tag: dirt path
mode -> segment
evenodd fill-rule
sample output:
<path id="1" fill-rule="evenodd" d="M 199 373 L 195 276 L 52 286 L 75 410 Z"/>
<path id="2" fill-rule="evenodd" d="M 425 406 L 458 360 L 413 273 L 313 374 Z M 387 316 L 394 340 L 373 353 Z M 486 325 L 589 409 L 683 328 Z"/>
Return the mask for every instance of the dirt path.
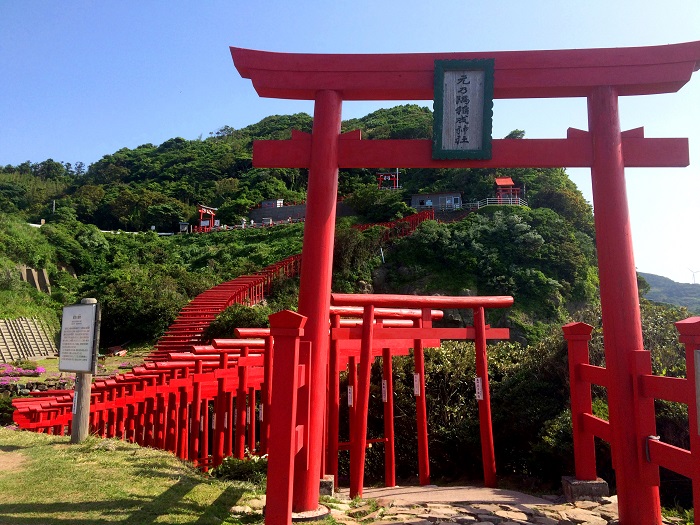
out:
<path id="1" fill-rule="evenodd" d="M 20 452 L 6 452 L 0 451 L 0 472 L 18 472 L 23 469 L 23 465 L 26 460 L 25 456 Z"/>

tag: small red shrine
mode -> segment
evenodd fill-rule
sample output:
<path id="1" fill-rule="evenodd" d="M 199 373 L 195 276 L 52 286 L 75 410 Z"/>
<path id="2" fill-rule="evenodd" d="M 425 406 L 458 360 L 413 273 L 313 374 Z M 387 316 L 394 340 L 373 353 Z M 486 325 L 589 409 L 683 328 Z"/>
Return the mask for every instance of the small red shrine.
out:
<path id="1" fill-rule="evenodd" d="M 193 231 L 198 232 L 211 232 L 215 224 L 215 216 L 217 208 L 210 207 L 202 205 L 198 205 L 198 211 L 200 215 L 199 224 L 193 228 Z"/>
<path id="2" fill-rule="evenodd" d="M 516 187 L 511 177 L 495 177 L 496 191 L 496 197 L 499 204 L 504 202 L 509 203 L 518 203 L 520 198 L 520 193 L 521 189 Z"/>
<path id="3" fill-rule="evenodd" d="M 397 190 L 401 188 L 399 184 L 399 172 L 398 167 L 394 173 L 389 172 L 387 173 L 378 173 L 377 176 L 378 185 L 378 189 L 382 189 Z M 389 185 L 384 185 L 385 181 L 389 183 Z"/>

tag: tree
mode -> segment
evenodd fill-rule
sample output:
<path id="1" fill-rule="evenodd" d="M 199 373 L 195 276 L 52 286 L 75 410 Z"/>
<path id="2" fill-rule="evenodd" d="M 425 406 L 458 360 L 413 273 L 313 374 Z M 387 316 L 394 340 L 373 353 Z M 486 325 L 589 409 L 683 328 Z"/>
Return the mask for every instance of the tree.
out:
<path id="1" fill-rule="evenodd" d="M 404 195 L 402 191 L 385 190 L 380 190 L 374 184 L 356 188 L 352 195 L 346 199 L 346 203 L 354 209 L 357 214 L 362 216 L 369 222 L 384 222 L 402 218 L 415 212 L 415 210 L 407 205 L 403 200 Z"/>
<path id="2" fill-rule="evenodd" d="M 32 164 L 31 169 L 33 174 L 37 177 L 44 180 L 51 179 L 56 179 L 66 175 L 66 169 L 63 164 L 52 159 L 48 159 L 38 164 Z"/>

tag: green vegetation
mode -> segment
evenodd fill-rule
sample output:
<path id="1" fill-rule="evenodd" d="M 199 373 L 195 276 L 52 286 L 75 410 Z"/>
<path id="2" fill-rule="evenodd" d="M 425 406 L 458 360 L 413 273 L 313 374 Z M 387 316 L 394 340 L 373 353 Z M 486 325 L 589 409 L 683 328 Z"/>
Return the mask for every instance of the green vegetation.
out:
<path id="1" fill-rule="evenodd" d="M 334 254 L 333 291 L 466 295 L 514 295 L 513 308 L 489 312 L 489 324 L 511 328 L 511 341 L 491 345 L 489 355 L 496 452 L 499 474 L 527 489 L 549 488 L 573 468 L 566 355 L 560 326 L 575 319 L 595 326 L 591 348 L 592 363 L 604 364 L 592 209 L 562 169 L 409 169 L 400 171 L 402 190 L 378 191 L 375 171 L 362 169 L 341 170 L 338 193 L 358 214 L 338 221 Z M 217 219 L 232 225 L 267 197 L 301 202 L 306 198 L 307 172 L 299 169 L 254 169 L 251 164 L 252 140 L 290 138 L 292 127 L 309 133 L 312 123 L 310 115 L 272 116 L 238 131 L 225 126 L 203 140 L 170 139 L 159 146 L 148 144 L 107 155 L 87 168 L 52 161 L 0 168 L 0 241 L 0 317 L 42 317 L 57 331 L 60 308 L 83 297 L 96 297 L 103 306 L 102 345 L 149 343 L 158 338 L 188 301 L 216 284 L 247 274 L 302 250 L 303 223 L 196 235 L 159 236 L 149 230 L 175 231 L 179 220 L 195 220 L 197 203 L 218 207 Z M 481 478 L 480 447 L 473 379 L 475 374 L 473 346 L 465 343 L 450 343 L 426 352 L 426 364 L 432 470 L 434 479 Z M 487 207 L 451 223 L 424 222 L 413 235 L 390 244 L 382 240 L 382 227 L 355 230 L 352 223 L 388 221 L 413 213 L 407 203 L 412 193 L 459 191 L 465 203 L 494 195 L 494 178 L 512 177 L 530 207 Z M 684 376 L 684 352 L 671 323 L 689 316 L 688 310 L 642 301 L 645 347 L 651 350 L 655 374 Z M 412 359 L 395 359 L 397 460 L 400 479 L 410 479 L 417 473 Z M 432 114 L 428 108 L 406 105 L 342 123 L 344 131 L 361 128 L 365 139 L 432 137 Z M 205 335 L 210 338 L 231 336 L 235 327 L 264 326 L 269 313 L 297 306 L 298 279 L 275 283 L 274 293 L 258 306 L 237 305 L 222 313 Z M 688 435 L 686 408 L 673 403 L 657 402 L 658 431 L 667 442 L 687 447 Z M 19 264 L 48 270 L 52 285 L 52 295 L 40 294 L 19 279 L 16 269 Z M 378 437 L 382 431 L 381 392 L 372 390 L 368 437 Z M 382 472 L 382 446 L 367 450 L 368 477 Z M 612 481 L 609 450 L 599 442 L 599 474 Z M 462 325 L 472 322 L 468 311 L 448 311 L 444 325 Z M 596 389 L 595 411 L 603 418 L 608 413 L 605 391 Z M 143 505 L 142 496 L 123 495 L 125 509 Z M 663 496 L 672 506 L 677 495 L 685 506 L 687 500 L 675 483 L 672 493 Z M 525 133 L 516 129 L 507 138 L 519 140 Z M 41 229 L 25 225 L 47 219 Z M 177 483 L 172 493 L 182 497 Z"/>
<path id="2" fill-rule="evenodd" d="M 597 278 L 593 240 L 549 208 L 532 209 L 509 207 L 498 209 L 491 207 L 469 215 L 465 220 L 451 224 L 428 222 L 422 223 L 415 234 L 398 242 L 390 254 L 388 267 L 389 281 L 392 287 L 408 291 L 407 286 L 420 293 L 428 293 L 440 290 L 453 295 L 468 293 L 479 295 L 513 295 L 516 302 L 508 321 L 517 331 L 516 336 L 532 342 L 537 341 L 542 330 L 541 323 L 563 323 L 568 316 L 568 311 L 592 300 L 597 293 Z"/>
<path id="3" fill-rule="evenodd" d="M 41 523 L 47 525 L 70 523 L 110 523 L 135 524 L 152 523 L 182 524 L 191 523 L 217 525 L 243 523 L 240 517 L 230 515 L 229 509 L 261 493 L 255 484 L 237 481 L 220 481 L 207 477 L 168 453 L 115 440 L 88 439 L 79 445 L 69 445 L 69 438 L 0 428 L 0 445 L 3 467 L 0 471 L 0 487 L 3 497 L 0 507 L 0 523 Z M 245 523 L 262 522 L 262 515 L 245 516 Z"/>
<path id="4" fill-rule="evenodd" d="M 245 481 L 260 486 L 263 492 L 265 488 L 267 473 L 267 456 L 261 456 L 246 454 L 245 459 L 239 459 L 232 456 L 225 458 L 222 463 L 212 471 L 212 476 L 225 480 Z"/>
<path id="5" fill-rule="evenodd" d="M 156 340 L 172 322 L 179 311 L 192 298 L 215 285 L 244 274 L 253 273 L 272 263 L 301 251 L 302 224 L 288 225 L 273 228 L 238 230 L 201 235 L 189 235 L 162 237 L 150 232 L 140 234 L 102 233 L 95 226 L 81 223 L 67 213 L 58 220 L 36 229 L 0 214 L 0 262 L 5 270 L 1 273 L 5 278 L 0 281 L 0 314 L 4 317 L 42 317 L 57 331 L 61 308 L 84 297 L 96 297 L 103 307 L 101 339 L 103 346 Z M 38 292 L 19 280 L 17 264 L 47 269 L 52 282 L 51 297 Z M 76 270 L 77 279 L 58 268 L 68 266 Z"/>
<path id="6" fill-rule="evenodd" d="M 683 306 L 687 308 L 691 312 L 695 314 L 700 314 L 700 284 L 679 283 L 665 277 L 651 274 L 639 273 L 649 285 L 647 297 L 651 300 L 661 303 Z"/>

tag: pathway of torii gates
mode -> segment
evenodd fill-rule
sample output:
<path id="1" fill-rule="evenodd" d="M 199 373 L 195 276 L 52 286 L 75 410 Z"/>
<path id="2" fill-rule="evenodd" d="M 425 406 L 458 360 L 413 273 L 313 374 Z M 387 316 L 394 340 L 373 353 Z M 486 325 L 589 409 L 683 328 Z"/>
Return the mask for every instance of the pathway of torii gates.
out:
<path id="1" fill-rule="evenodd" d="M 638 428 L 653 415 L 653 404 L 640 402 L 636 392 L 636 373 L 631 363 L 633 353 L 643 348 L 638 294 L 625 182 L 625 167 L 683 167 L 689 164 L 687 139 L 646 139 L 642 128 L 621 132 L 618 108 L 618 97 L 676 92 L 687 83 L 700 67 L 700 41 L 666 46 L 627 48 L 502 52 L 350 55 L 273 53 L 231 47 L 235 67 L 244 78 L 249 78 L 260 97 L 314 100 L 314 121 L 311 135 L 295 132 L 289 141 L 256 141 L 252 159 L 255 167 L 305 168 L 309 170 L 307 210 L 302 259 L 299 313 L 308 318 L 303 337 L 311 345 L 310 402 L 302 454 L 307 459 L 294 469 L 294 511 L 315 510 L 318 500 L 324 425 L 326 371 L 329 349 L 329 317 L 335 210 L 339 168 L 550 167 L 591 167 L 606 363 L 610 376 L 608 394 L 613 464 L 616 474 L 621 525 L 657 525 L 661 523 L 658 487 L 658 467 L 643 460 L 647 441 L 639 438 Z M 341 134 L 341 102 L 357 100 L 434 100 L 435 60 L 494 59 L 493 98 L 500 99 L 583 97 L 587 98 L 589 131 L 569 129 L 565 139 L 527 140 L 493 140 L 490 160 L 434 160 L 431 140 L 361 140 L 360 131 Z"/>

